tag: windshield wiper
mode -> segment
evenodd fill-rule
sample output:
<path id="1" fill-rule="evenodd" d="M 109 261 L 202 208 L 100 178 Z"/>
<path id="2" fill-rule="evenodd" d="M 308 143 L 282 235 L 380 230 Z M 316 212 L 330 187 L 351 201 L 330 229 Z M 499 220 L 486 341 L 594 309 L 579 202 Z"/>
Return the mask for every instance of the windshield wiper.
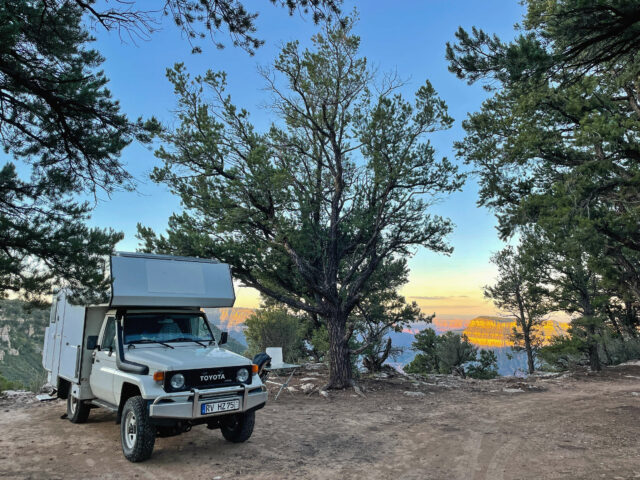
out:
<path id="1" fill-rule="evenodd" d="M 139 339 L 141 340 L 137 340 L 129 342 L 128 343 L 129 346 L 134 346 L 134 344 L 140 344 L 157 343 L 172 349 L 176 348 L 164 342 L 150 339 Z"/>
<path id="2" fill-rule="evenodd" d="M 201 341 L 196 339 L 185 337 L 178 337 L 167 341 L 172 342 L 183 342 L 187 341 L 197 343 L 203 347 L 207 347 L 208 346 Z"/>

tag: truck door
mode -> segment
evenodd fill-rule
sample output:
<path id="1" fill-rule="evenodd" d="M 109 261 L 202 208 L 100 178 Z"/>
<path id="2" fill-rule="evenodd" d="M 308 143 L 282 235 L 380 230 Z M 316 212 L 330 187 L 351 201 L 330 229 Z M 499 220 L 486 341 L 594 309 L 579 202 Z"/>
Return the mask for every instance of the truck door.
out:
<path id="1" fill-rule="evenodd" d="M 55 342 L 54 342 L 56 327 L 56 319 L 57 297 L 54 297 L 51 308 L 50 317 L 50 324 L 45 330 L 45 336 L 43 350 L 43 366 L 47 371 L 51 372 L 53 368 L 53 351 Z"/>
<path id="2" fill-rule="evenodd" d="M 77 306 L 66 304 L 64 314 L 64 320 L 62 324 L 60 348 L 60 357 L 59 376 L 75 383 L 79 383 L 79 373 L 82 350 L 85 316 L 85 308 L 81 306 Z"/>
<path id="3" fill-rule="evenodd" d="M 114 378 L 117 371 L 115 345 L 115 316 L 108 316 L 105 321 L 102 328 L 98 343 L 100 348 L 94 351 L 93 364 L 90 376 L 90 383 L 91 389 L 96 398 L 112 404 L 117 404 L 114 393 Z"/>
<path id="4" fill-rule="evenodd" d="M 52 352 L 51 368 L 52 376 L 52 381 L 57 382 L 57 376 L 59 375 L 60 355 L 60 350 L 62 339 L 62 331 L 64 315 L 64 311 L 66 306 L 66 298 L 63 291 L 59 293 L 55 304 L 55 308 L 52 312 L 54 325 L 51 325 L 52 330 L 50 333 L 50 339 L 53 341 L 50 347 Z"/>

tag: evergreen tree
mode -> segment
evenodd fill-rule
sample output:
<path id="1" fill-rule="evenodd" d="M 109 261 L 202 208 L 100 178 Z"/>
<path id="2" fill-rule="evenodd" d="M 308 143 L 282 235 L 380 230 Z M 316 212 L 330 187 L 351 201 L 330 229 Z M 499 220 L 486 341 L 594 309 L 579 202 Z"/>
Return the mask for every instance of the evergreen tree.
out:
<path id="1" fill-rule="evenodd" d="M 168 235 L 159 237 L 144 227 L 138 229 L 146 250 L 172 252 L 217 258 L 230 264 L 235 277 L 263 294 L 295 309 L 323 318 L 329 335 L 330 389 L 352 386 L 348 321 L 357 305 L 366 298 L 376 272 L 391 262 L 397 263 L 396 275 L 405 275 L 406 259 L 418 245 L 444 254 L 452 251 L 443 238 L 453 229 L 449 221 L 427 213 L 433 199 L 461 188 L 463 179 L 448 159 L 437 160 L 433 147 L 422 139 L 429 133 L 452 125 L 445 105 L 428 82 L 418 90 L 413 104 L 394 92 L 398 84 L 394 78 L 386 78 L 380 90 L 374 90 L 374 76 L 358 53 L 359 38 L 351 34 L 352 19 L 340 24 L 328 24 L 324 32 L 313 37 L 313 50 L 300 51 L 297 41 L 285 45 L 272 71 L 263 72 L 276 103 L 272 106 L 281 120 L 266 133 L 258 133 L 249 120 L 249 112 L 236 108 L 224 92 L 225 75 L 210 72 L 192 80 L 180 64 L 168 73 L 179 99 L 179 128 L 162 136 L 166 145 L 156 153 L 165 165 L 154 172 L 154 180 L 166 183 L 182 200 L 186 212 L 170 217 Z"/>
<path id="2" fill-rule="evenodd" d="M 535 354 L 539 343 L 535 328 L 542 324 L 546 314 L 550 312 L 547 289 L 544 283 L 546 279 L 539 257 L 526 252 L 526 242 L 523 242 L 517 250 L 511 247 L 507 247 L 493 256 L 491 260 L 498 268 L 498 278 L 495 284 L 484 288 L 485 297 L 493 300 L 496 307 L 512 316 L 517 320 L 514 334 L 514 342 L 517 346 L 522 342 L 522 347 L 526 353 L 529 374 L 535 373 Z"/>
<path id="3" fill-rule="evenodd" d="M 476 361 L 477 349 L 468 341 L 467 337 L 450 331 L 440 336 L 436 335 L 434 329 L 426 328 L 421 332 L 416 334 L 416 338 L 412 345 L 413 349 L 417 351 L 416 357 L 403 369 L 408 373 L 433 373 L 450 374 L 455 372 L 464 374 L 464 363 Z"/>
<path id="4" fill-rule="evenodd" d="M 91 204 L 77 201 L 75 196 L 81 192 L 96 195 L 99 190 L 110 192 L 117 188 L 131 186 L 131 177 L 118 160 L 121 150 L 136 137 L 147 139 L 141 125 L 128 122 L 106 88 L 107 79 L 99 68 L 103 60 L 97 51 L 85 48 L 91 39 L 81 24 L 82 10 L 72 2 L 50 5 L 42 1 L 17 0 L 0 2 L 0 142 L 7 157 L 0 173 L 0 293 L 14 292 L 40 302 L 53 284 L 63 280 L 81 296 L 103 291 L 106 286 L 104 275 L 104 258 L 123 236 L 111 230 L 91 229 L 85 226 Z"/>

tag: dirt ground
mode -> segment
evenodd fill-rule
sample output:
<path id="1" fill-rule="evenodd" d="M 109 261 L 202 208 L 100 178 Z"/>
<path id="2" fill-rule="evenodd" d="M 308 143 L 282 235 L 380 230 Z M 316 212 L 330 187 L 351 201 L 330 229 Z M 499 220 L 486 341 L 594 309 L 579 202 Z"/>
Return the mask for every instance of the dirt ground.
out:
<path id="1" fill-rule="evenodd" d="M 166 479 L 389 479 L 619 479 L 640 478 L 640 365 L 612 367 L 599 374 L 577 373 L 554 378 L 504 379 L 483 382 L 432 376 L 423 382 L 397 377 L 362 380 L 364 398 L 352 391 L 332 392 L 328 399 L 318 394 L 317 389 L 308 395 L 301 391 L 300 384 L 320 384 L 323 372 L 304 370 L 295 378 L 295 392 L 284 392 L 276 402 L 272 397 L 265 408 L 257 412 L 256 427 L 250 440 L 244 444 L 225 443 L 219 431 L 200 426 L 181 436 L 157 439 L 153 457 L 143 464 L 131 464 L 122 457 L 118 426 L 114 424 L 114 415 L 98 409 L 92 411 L 88 423 L 79 426 L 60 418 L 66 408 L 62 401 L 22 403 L 0 399 L 0 479 L 115 478 Z"/>

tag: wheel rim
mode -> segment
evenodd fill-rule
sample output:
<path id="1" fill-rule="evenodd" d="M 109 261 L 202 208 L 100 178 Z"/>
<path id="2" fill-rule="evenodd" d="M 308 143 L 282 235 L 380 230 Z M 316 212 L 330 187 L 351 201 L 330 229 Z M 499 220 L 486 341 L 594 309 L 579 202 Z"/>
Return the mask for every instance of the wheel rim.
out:
<path id="1" fill-rule="evenodd" d="M 136 442 L 137 434 L 137 423 L 135 413 L 129 410 L 125 418 L 125 425 L 124 438 L 126 446 L 130 449 L 134 448 Z"/>
<path id="2" fill-rule="evenodd" d="M 70 400 L 69 404 L 70 412 L 72 416 L 75 414 L 77 407 L 78 401 L 75 397 L 71 396 L 70 395 Z"/>

